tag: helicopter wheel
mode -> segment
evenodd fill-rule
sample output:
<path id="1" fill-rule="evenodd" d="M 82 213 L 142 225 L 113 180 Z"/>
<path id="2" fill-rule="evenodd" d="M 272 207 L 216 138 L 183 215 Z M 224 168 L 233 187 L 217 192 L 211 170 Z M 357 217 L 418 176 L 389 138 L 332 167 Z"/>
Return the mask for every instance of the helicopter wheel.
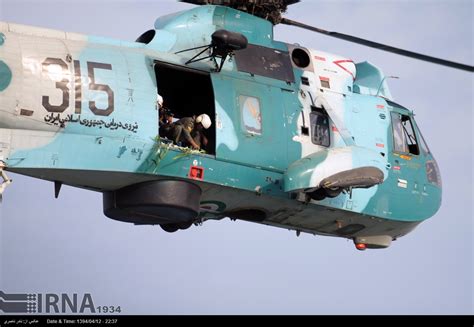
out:
<path id="1" fill-rule="evenodd" d="M 184 230 L 188 229 L 192 226 L 192 222 L 182 222 L 184 223 L 179 223 L 161 224 L 160 226 L 163 230 L 169 233 L 173 233 L 179 230 Z"/>
<path id="2" fill-rule="evenodd" d="M 186 222 L 184 223 L 178 223 L 177 225 L 180 230 L 184 230 L 189 229 L 192 225 L 194 223 L 190 222 Z"/>
<path id="3" fill-rule="evenodd" d="M 320 188 L 310 193 L 308 193 L 310 197 L 314 200 L 319 201 L 323 200 L 326 198 L 334 198 L 338 196 L 342 192 L 342 188 L 336 188 L 332 189 L 326 188 Z"/>
<path id="4" fill-rule="evenodd" d="M 328 198 L 333 198 L 338 196 L 342 191 L 342 189 L 340 188 L 335 188 L 331 189 L 331 188 L 324 189 L 324 190 Z"/>
<path id="5" fill-rule="evenodd" d="M 161 224 L 160 227 L 165 231 L 169 233 L 173 233 L 179 230 L 180 228 L 176 225 L 178 224 Z"/>
<path id="6" fill-rule="evenodd" d="M 320 201 L 326 198 L 328 196 L 323 188 L 320 188 L 308 194 L 312 199 L 316 201 Z"/>

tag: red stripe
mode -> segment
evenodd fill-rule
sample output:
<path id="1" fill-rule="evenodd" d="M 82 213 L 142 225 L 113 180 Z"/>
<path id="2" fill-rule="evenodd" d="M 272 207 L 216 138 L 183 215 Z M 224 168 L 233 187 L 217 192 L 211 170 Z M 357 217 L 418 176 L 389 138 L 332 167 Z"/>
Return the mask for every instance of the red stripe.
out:
<path id="1" fill-rule="evenodd" d="M 318 56 L 314 56 L 315 59 L 318 60 L 322 61 L 326 61 L 326 58 Z"/>
<path id="2" fill-rule="evenodd" d="M 348 73 L 352 76 L 353 80 L 355 80 L 355 77 L 353 73 L 343 66 L 342 67 L 341 63 L 353 63 L 353 61 L 351 60 L 340 60 L 332 62 L 342 69 Z"/>
<path id="3" fill-rule="evenodd" d="M 321 81 L 325 81 L 329 82 L 331 80 L 327 77 L 325 77 L 319 76 L 319 77 Z"/>
<path id="4" fill-rule="evenodd" d="M 376 146 L 382 148 L 386 147 L 383 145 L 385 144 L 380 143 L 376 143 Z"/>
<path id="5" fill-rule="evenodd" d="M 377 109 L 384 109 L 384 105 L 378 104 L 377 107 Z"/>

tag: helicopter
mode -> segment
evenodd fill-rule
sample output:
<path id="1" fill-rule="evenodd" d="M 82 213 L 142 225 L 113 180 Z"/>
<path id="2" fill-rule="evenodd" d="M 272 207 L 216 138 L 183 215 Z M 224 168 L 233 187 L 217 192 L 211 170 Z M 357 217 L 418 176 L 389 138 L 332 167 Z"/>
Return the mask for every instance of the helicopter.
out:
<path id="1" fill-rule="evenodd" d="M 441 201 L 441 180 L 436 162 L 422 137 L 411 112 L 393 101 L 384 74 L 370 63 L 355 64 L 346 58 L 273 40 L 273 24 L 304 25 L 281 17 L 281 12 L 298 1 L 186 1 L 206 5 L 175 15 L 158 18 L 153 29 L 144 33 L 133 43 L 3 23 L 1 29 L 0 131 L 3 189 L 10 183 L 6 171 L 54 181 L 57 197 L 62 183 L 104 193 L 104 214 L 110 218 L 137 224 L 159 225 L 166 231 L 173 232 L 210 219 L 240 219 L 315 234 L 353 239 L 357 249 L 383 248 L 437 212 Z M 157 93 L 162 96 L 178 118 L 206 112 L 214 122 L 207 132 L 210 143 L 205 154 L 158 139 Z M 404 51 L 406 55 L 470 71 L 472 67 Z M 349 39 L 346 35 L 320 30 L 323 34 Z M 366 125 L 373 126 L 369 134 L 360 130 Z M 18 90 L 30 97 L 17 99 Z M 39 51 L 34 45 L 40 41 L 42 45 Z M 200 103 L 200 109 L 194 109 L 193 103 Z"/>

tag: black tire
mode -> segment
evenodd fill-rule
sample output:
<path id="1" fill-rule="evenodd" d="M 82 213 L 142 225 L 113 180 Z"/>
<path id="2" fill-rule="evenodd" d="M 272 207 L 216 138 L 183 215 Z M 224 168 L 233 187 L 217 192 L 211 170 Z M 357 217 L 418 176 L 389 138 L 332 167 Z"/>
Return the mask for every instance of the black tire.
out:
<path id="1" fill-rule="evenodd" d="M 191 222 L 186 222 L 182 223 L 178 223 L 162 224 L 160 226 L 163 230 L 169 233 L 173 233 L 179 230 L 185 230 L 191 227 L 193 223 Z"/>
<path id="2" fill-rule="evenodd" d="M 175 224 L 161 224 L 160 227 L 165 231 L 169 233 L 173 233 L 179 230 L 179 227 Z"/>
<path id="3" fill-rule="evenodd" d="M 184 230 L 188 229 L 192 226 L 193 222 L 187 222 L 185 223 L 181 223 L 177 224 L 177 225 L 180 230 Z"/>
<path id="4" fill-rule="evenodd" d="M 327 195 L 324 189 L 320 188 L 308 194 L 312 199 L 316 201 L 320 201 L 326 198 L 327 196 Z"/>
<path id="5" fill-rule="evenodd" d="M 328 188 L 324 189 L 324 190 L 328 198 L 334 198 L 340 195 L 342 191 L 342 188 L 333 188 L 335 189 Z"/>

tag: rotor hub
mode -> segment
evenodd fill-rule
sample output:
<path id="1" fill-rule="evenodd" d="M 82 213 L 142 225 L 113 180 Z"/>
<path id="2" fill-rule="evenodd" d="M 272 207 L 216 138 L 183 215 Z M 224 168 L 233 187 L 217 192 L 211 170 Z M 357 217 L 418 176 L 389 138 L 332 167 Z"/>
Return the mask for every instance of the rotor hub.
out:
<path id="1" fill-rule="evenodd" d="M 288 5 L 290 5 L 299 2 L 299 0 L 183 0 L 183 2 L 200 5 L 218 5 L 230 7 L 253 15 L 270 21 L 275 25 L 280 23 L 282 19 L 282 13 L 286 12 Z"/>

